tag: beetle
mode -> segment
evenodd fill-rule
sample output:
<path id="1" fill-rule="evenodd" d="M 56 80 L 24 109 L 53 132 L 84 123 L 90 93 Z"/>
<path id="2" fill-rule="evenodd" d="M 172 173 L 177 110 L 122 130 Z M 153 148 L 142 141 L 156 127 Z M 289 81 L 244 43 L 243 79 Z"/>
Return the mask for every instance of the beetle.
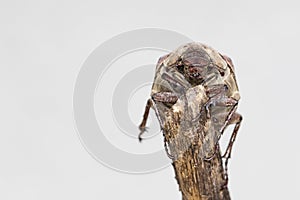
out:
<path id="1" fill-rule="evenodd" d="M 228 161 L 231 156 L 232 148 L 242 121 L 242 115 L 236 112 L 240 96 L 235 74 L 235 70 L 232 60 L 227 56 L 222 54 L 210 47 L 204 44 L 196 42 L 192 42 L 181 46 L 174 51 L 160 58 L 156 66 L 154 79 L 150 97 L 147 102 L 141 124 L 139 125 L 140 133 L 138 137 L 142 142 L 142 135 L 146 130 L 147 119 L 149 114 L 150 108 L 154 109 L 156 115 L 164 135 L 164 145 L 168 155 L 172 160 L 176 159 L 176 155 L 169 153 L 168 147 L 173 143 L 166 141 L 165 129 L 166 124 L 173 120 L 168 117 L 168 113 L 180 113 L 180 126 L 178 127 L 181 137 L 188 137 L 190 141 L 190 145 L 199 144 L 200 148 L 199 154 L 200 158 L 209 161 L 215 154 L 218 142 L 227 127 L 232 124 L 235 125 L 227 147 L 223 156 L 225 159 L 225 171 L 227 172 Z"/>

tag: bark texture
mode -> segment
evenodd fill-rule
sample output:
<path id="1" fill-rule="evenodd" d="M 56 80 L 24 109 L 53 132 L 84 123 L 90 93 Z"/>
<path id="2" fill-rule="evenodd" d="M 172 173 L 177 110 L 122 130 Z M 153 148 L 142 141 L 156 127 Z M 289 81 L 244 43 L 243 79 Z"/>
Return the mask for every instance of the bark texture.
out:
<path id="1" fill-rule="evenodd" d="M 207 161 L 203 159 L 198 155 L 201 150 L 201 143 L 191 144 L 191 138 L 182 134 L 178 131 L 182 125 L 180 118 L 180 113 L 174 112 L 169 112 L 167 118 L 167 122 L 165 123 L 164 136 L 169 147 L 170 153 L 173 157 L 173 165 L 177 181 L 179 185 L 179 188 L 182 193 L 182 200 L 230 200 L 229 192 L 226 183 L 226 179 L 221 157 L 221 153 L 218 148 L 211 160 Z"/>

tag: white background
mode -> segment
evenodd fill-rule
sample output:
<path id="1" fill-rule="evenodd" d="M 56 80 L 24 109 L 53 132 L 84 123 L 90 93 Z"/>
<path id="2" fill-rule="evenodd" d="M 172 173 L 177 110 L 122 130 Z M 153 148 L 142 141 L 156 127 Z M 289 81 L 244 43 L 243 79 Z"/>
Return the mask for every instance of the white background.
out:
<path id="1" fill-rule="evenodd" d="M 232 199 L 296 199 L 299 194 L 299 138 L 299 81 L 300 77 L 299 54 L 300 17 L 299 10 L 299 2 L 290 0 L 282 1 L 200 1 L 101 1 L 1 1 L 0 6 L 0 121 L 0 199 L 10 200 L 69 199 L 77 200 L 120 199 L 181 199 L 171 166 L 153 174 L 135 175 L 120 173 L 104 167 L 90 156 L 82 146 L 76 133 L 73 119 L 72 102 L 73 87 L 82 64 L 87 57 L 98 45 L 117 34 L 134 29 L 146 27 L 155 27 L 177 31 L 197 41 L 206 43 L 231 57 L 234 61 L 242 97 L 238 111 L 244 115 L 244 121 L 234 148 L 233 157 L 230 162 L 230 190 Z"/>

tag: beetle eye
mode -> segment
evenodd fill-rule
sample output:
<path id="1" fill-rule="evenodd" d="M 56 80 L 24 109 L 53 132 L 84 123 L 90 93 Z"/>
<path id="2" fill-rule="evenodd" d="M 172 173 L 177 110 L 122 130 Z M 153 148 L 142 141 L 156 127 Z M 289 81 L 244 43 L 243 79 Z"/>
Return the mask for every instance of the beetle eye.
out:
<path id="1" fill-rule="evenodd" d="M 176 66 L 178 71 L 182 74 L 184 74 L 184 65 L 180 65 Z"/>

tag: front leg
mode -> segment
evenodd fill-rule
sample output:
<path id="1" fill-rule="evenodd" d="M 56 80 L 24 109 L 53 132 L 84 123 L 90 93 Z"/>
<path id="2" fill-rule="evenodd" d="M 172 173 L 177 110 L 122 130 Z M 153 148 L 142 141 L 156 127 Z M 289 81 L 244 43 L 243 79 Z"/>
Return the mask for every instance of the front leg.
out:
<path id="1" fill-rule="evenodd" d="M 150 108 L 153 108 L 158 119 L 162 130 L 163 124 L 159 115 L 159 113 L 156 106 L 155 101 L 165 103 L 170 103 L 174 104 L 178 100 L 178 96 L 177 98 L 176 94 L 169 92 L 159 92 L 152 95 L 152 99 L 148 99 L 145 109 L 142 122 L 141 123 L 139 126 L 140 132 L 138 137 L 140 142 L 142 141 L 142 135 L 146 130 L 146 125 L 149 114 Z M 167 154 L 170 159 L 171 159 L 175 158 L 169 153 L 165 137 L 164 138 L 164 147 Z"/>
<path id="2" fill-rule="evenodd" d="M 234 105 L 238 102 L 237 101 L 231 98 L 228 98 L 226 95 L 226 91 L 227 93 L 228 89 L 227 85 L 222 84 L 218 84 L 218 85 L 211 86 L 207 88 L 206 89 L 206 93 L 209 98 L 209 100 L 205 103 L 204 107 L 206 111 L 208 120 L 211 116 L 210 111 L 210 107 L 215 106 L 227 106 Z"/>
<path id="3" fill-rule="evenodd" d="M 146 126 L 147 120 L 149 116 L 150 108 L 154 109 L 155 113 L 160 125 L 161 130 L 162 129 L 163 123 L 161 119 L 157 108 L 155 103 L 153 99 L 148 99 L 143 116 L 143 118 L 141 124 L 139 126 L 140 132 L 138 138 L 140 142 L 142 141 L 142 137 L 141 137 L 143 133 L 147 130 Z"/>
<path id="4" fill-rule="evenodd" d="M 147 120 L 149 116 L 149 113 L 150 109 L 153 105 L 152 99 L 148 99 L 145 109 L 143 116 L 143 119 L 140 125 L 139 126 L 140 132 L 138 136 L 139 141 L 141 142 L 142 140 L 141 135 L 142 137 L 142 135 L 146 130 L 146 126 Z"/>
<path id="5" fill-rule="evenodd" d="M 175 93 L 169 92 L 159 92 L 152 95 L 153 100 L 158 102 L 167 103 L 175 104 L 177 102 L 178 98 L 178 97 Z"/>
<path id="6" fill-rule="evenodd" d="M 138 137 L 140 142 L 142 140 L 141 136 L 146 130 L 146 126 L 147 120 L 149 116 L 149 112 L 151 107 L 155 110 L 156 115 L 159 121 L 161 127 L 161 129 L 163 125 L 161 120 L 160 119 L 159 113 L 156 107 L 155 101 L 165 103 L 170 103 L 174 104 L 177 100 L 178 98 L 176 95 L 176 94 L 169 92 L 159 92 L 152 95 L 152 99 L 148 99 L 145 109 L 142 122 L 141 123 L 139 126 L 140 131 L 141 131 Z"/>

